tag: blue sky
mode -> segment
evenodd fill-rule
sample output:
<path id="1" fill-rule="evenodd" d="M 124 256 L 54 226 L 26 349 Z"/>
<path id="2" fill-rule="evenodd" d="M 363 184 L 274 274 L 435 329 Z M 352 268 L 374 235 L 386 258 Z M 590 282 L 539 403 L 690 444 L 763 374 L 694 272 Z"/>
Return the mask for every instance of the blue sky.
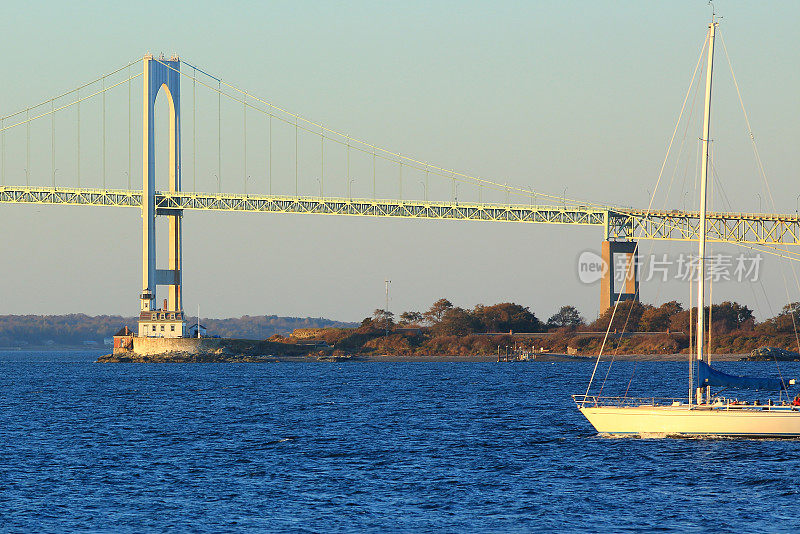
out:
<path id="1" fill-rule="evenodd" d="M 398 152 L 497 181 L 569 197 L 621 205 L 647 206 L 702 43 L 710 9 L 704 2 L 195 2 L 177 3 L 37 2 L 0 7 L 5 73 L 0 84 L 0 112 L 22 109 L 147 53 L 175 54 L 302 116 Z M 383 279 L 392 278 L 392 311 L 421 309 L 443 295 L 463 306 L 511 300 L 527 305 L 544 319 L 562 304 L 575 304 L 590 318 L 596 313 L 599 287 L 580 284 L 575 260 L 583 250 L 599 249 L 602 234 L 596 228 L 264 215 L 189 213 L 185 220 L 185 302 L 190 312 L 200 303 L 205 314 L 220 317 L 247 314 L 310 315 L 356 321 L 383 304 Z M 5 281 L 0 313 L 136 313 L 138 304 L 140 223 L 136 210 L 2 205 L 0 211 L 5 240 L 0 265 Z M 796 22 L 800 6 L 793 2 L 717 2 L 723 33 L 766 167 L 777 211 L 794 212 L 797 203 L 799 86 Z M 717 49 L 718 95 L 714 110 L 715 165 L 732 209 L 772 211 L 760 179 L 722 49 Z M 744 301 L 764 317 L 787 301 L 778 262 L 765 259 L 762 286 L 719 284 L 714 296 Z M 108 185 L 125 187 L 127 166 L 126 94 L 110 96 Z M 226 191 L 242 191 L 239 110 L 224 107 L 223 180 Z M 84 107 L 81 162 L 84 186 L 99 185 L 96 109 Z M 264 123 L 252 117 L 248 132 L 248 171 L 251 191 L 265 191 Z M 680 208 L 694 196 L 694 164 L 670 161 L 666 174 L 678 169 L 672 192 L 656 194 L 656 204 Z M 58 179 L 65 185 L 74 185 L 74 129 L 66 115 L 58 122 Z M 199 121 L 198 189 L 212 190 L 216 130 Z M 32 183 L 48 183 L 50 172 L 49 128 L 33 129 Z M 686 284 L 642 284 L 642 299 L 653 302 L 689 297 Z M 24 182 L 20 140 L 9 137 L 7 183 Z M 316 155 L 301 161 L 300 193 L 315 194 L 320 186 L 311 170 Z M 347 185 L 337 170 L 326 171 L 329 194 L 345 194 Z M 371 196 L 371 181 L 360 170 L 351 185 L 354 196 Z M 395 196 L 396 180 L 387 169 L 377 187 L 379 196 Z M 274 180 L 276 192 L 294 192 L 294 177 L 280 170 Z M 656 243 L 655 253 L 694 252 L 688 244 Z M 691 123 L 684 156 L 694 158 L 699 130 Z M 207 94 L 197 110 L 210 125 L 216 116 Z M 431 187 L 431 197 L 447 198 L 450 184 L 441 180 Z M 418 177 L 408 176 L 405 195 L 422 196 Z M 188 179 L 188 131 L 183 131 L 184 189 Z M 276 153 L 293 149 L 292 141 L 276 140 Z M 467 199 L 476 192 L 464 186 L 458 196 Z M 341 164 L 341 154 L 330 153 L 331 165 Z M 134 184 L 142 180 L 133 164 Z M 133 153 L 141 151 L 137 133 Z"/>

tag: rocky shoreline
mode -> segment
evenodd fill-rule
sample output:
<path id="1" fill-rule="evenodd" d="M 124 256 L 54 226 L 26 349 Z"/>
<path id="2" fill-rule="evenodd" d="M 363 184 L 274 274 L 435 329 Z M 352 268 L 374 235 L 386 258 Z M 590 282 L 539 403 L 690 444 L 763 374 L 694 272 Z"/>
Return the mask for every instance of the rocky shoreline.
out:
<path id="1" fill-rule="evenodd" d="M 161 354 L 138 354 L 131 352 L 105 355 L 98 358 L 96 363 L 267 363 L 290 362 L 428 362 L 497 362 L 496 356 L 484 355 L 422 355 L 407 356 L 387 354 L 357 355 L 334 355 L 317 351 L 303 354 L 270 354 L 238 353 L 222 350 L 218 351 L 196 353 L 181 351 L 166 352 Z M 688 356 L 684 354 L 648 354 L 644 355 L 613 355 L 614 361 L 669 362 L 685 362 Z M 546 363 L 573 362 L 593 362 L 596 357 L 546 353 L 524 361 Z M 716 361 L 748 361 L 749 354 L 720 354 L 711 356 Z M 603 361 L 611 360 L 612 356 L 603 356 Z"/>
<path id="2" fill-rule="evenodd" d="M 97 358 L 97 363 L 264 363 L 288 361 L 297 362 L 327 361 L 332 362 L 355 361 L 378 362 L 494 362 L 501 361 L 576 362 L 595 362 L 597 352 L 570 350 L 549 350 L 543 347 L 533 350 L 525 345 L 532 340 L 504 335 L 493 338 L 474 336 L 448 338 L 446 343 L 426 346 L 420 332 L 386 334 L 358 332 L 358 330 L 318 329 L 313 331 L 297 330 L 289 337 L 275 336 L 267 340 L 208 338 L 142 338 L 131 335 L 115 338 L 115 352 Z M 636 347 L 613 347 L 602 357 L 604 361 L 662 361 L 685 362 L 691 357 L 684 351 L 638 351 Z M 762 347 L 750 353 L 740 352 L 711 354 L 714 361 L 745 361 L 800 360 L 800 353 L 773 347 Z"/>

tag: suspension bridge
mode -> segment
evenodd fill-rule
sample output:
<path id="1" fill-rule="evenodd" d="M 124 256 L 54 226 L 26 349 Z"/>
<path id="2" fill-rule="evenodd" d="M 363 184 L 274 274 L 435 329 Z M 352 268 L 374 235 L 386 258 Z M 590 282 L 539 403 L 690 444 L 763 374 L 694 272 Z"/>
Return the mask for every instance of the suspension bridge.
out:
<path id="1" fill-rule="evenodd" d="M 601 311 L 619 299 L 638 299 L 637 272 L 615 288 L 614 253 L 636 258 L 636 240 L 695 241 L 701 228 L 698 213 L 680 210 L 633 209 L 585 202 L 453 171 L 379 147 L 289 112 L 182 59 L 145 56 L 74 89 L 17 112 L 0 117 L 0 143 L 2 147 L 0 203 L 125 207 L 142 210 L 142 279 L 139 336 L 178 337 L 186 335 L 182 298 L 182 218 L 185 210 L 281 213 L 595 226 L 603 232 L 603 257 L 608 267 L 601 282 Z M 800 244 L 800 217 L 796 214 L 763 214 L 719 212 L 708 215 L 707 235 L 710 241 L 742 244 L 773 253 L 792 254 L 784 246 Z M 223 138 L 223 101 L 241 120 L 241 137 L 228 143 L 241 153 L 235 181 L 244 191 L 223 194 Z M 164 269 L 156 260 L 156 218 L 167 219 L 168 258 Z M 169 116 L 166 146 L 157 146 L 157 103 L 163 94 Z M 112 188 L 109 158 L 126 163 L 127 188 Z M 25 153 L 24 184 L 9 185 L 10 160 Z M 359 199 L 351 194 L 356 175 L 371 179 L 372 197 Z M 294 178 L 294 194 L 273 194 L 273 175 Z M 215 178 L 217 192 L 197 191 L 198 176 Z M 87 187 L 86 159 L 97 157 L 95 171 L 89 176 L 97 186 Z M 131 187 L 136 162 L 142 165 L 142 189 Z M 139 104 L 132 83 L 142 77 L 141 116 L 133 111 Z M 141 161 L 134 154 L 134 137 L 141 131 Z M 183 162 L 185 136 L 191 141 L 191 161 Z M 159 309 L 156 287 L 167 286 L 167 296 Z M 256 181 L 265 185 L 266 193 L 248 192 Z M 86 141 L 87 119 L 93 138 L 100 141 L 91 146 Z M 156 188 L 157 176 L 167 174 L 166 187 Z M 416 181 L 418 198 L 408 193 L 408 184 Z M 65 131 L 71 136 L 70 143 L 60 142 L 59 134 Z M 181 101 L 192 100 L 187 113 L 181 111 Z M 314 194 L 300 194 L 312 183 Z M 252 140 L 254 130 L 261 130 L 258 142 Z M 394 195 L 385 195 L 385 189 L 396 187 Z M 467 187 L 475 198 L 464 198 Z M 325 194 L 326 185 L 338 194 Z M 191 178 L 191 192 L 183 185 Z M 197 115 L 205 106 L 211 113 Z M 449 198 L 432 200 L 435 195 Z"/>

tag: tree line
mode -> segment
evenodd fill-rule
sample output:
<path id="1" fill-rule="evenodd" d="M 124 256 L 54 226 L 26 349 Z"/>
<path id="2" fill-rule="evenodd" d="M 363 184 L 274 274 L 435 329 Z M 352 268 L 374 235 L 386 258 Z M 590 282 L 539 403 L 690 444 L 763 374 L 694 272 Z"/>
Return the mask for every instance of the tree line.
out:
<path id="1" fill-rule="evenodd" d="M 90 316 L 83 314 L 67 314 L 65 315 L 0 315 L 0 347 L 39 346 L 83 346 L 88 342 L 102 345 L 105 338 L 111 337 L 125 325 L 136 331 L 138 318 L 115 315 Z M 297 328 L 324 328 L 357 326 L 353 323 L 348 323 L 319 318 L 278 317 L 274 315 L 256 316 L 244 316 L 237 318 L 215 319 L 201 319 L 201 323 L 207 327 L 209 334 L 230 338 L 253 339 L 264 339 L 276 334 L 287 334 Z M 196 323 L 196 317 L 189 317 L 186 322 L 190 325 Z"/>
<path id="2" fill-rule="evenodd" d="M 593 321 L 587 322 L 574 306 L 565 305 L 545 321 L 540 320 L 528 307 L 508 302 L 490 306 L 478 305 L 471 309 L 454 306 L 449 299 L 438 299 L 426 312 L 406 311 L 397 318 L 385 310 L 376 310 L 371 317 L 365 318 L 358 329 L 331 331 L 324 340 L 345 352 L 374 352 L 390 354 L 437 354 L 462 355 L 488 353 L 507 347 L 565 352 L 571 349 L 585 355 L 597 354 L 605 336 L 591 334 L 605 332 L 607 328 L 616 333 L 650 333 L 646 336 L 623 337 L 615 336 L 606 345 L 606 349 L 641 354 L 686 352 L 692 347 L 690 343 L 697 317 L 697 308 L 686 309 L 678 301 L 669 301 L 658 306 L 634 301 L 623 301 L 603 313 Z M 709 341 L 712 352 L 745 353 L 762 346 L 771 346 L 797 351 L 799 343 L 794 331 L 800 330 L 800 303 L 789 303 L 775 316 L 758 323 L 747 305 L 726 301 L 705 308 L 706 324 L 710 332 Z M 521 336 L 525 333 L 548 334 L 535 336 Z"/>
<path id="3" fill-rule="evenodd" d="M 432 304 L 428 310 L 423 312 L 411 311 L 402 312 L 396 322 L 393 313 L 382 309 L 375 310 L 372 317 L 365 318 L 362 322 L 362 326 L 372 325 L 379 329 L 411 327 L 427 327 L 434 336 L 462 336 L 477 333 L 537 333 L 560 328 L 576 328 L 585 325 L 585 321 L 576 308 L 572 306 L 564 306 L 545 322 L 540 321 L 529 308 L 512 302 L 500 303 L 488 306 L 480 304 L 471 309 L 455 306 L 447 298 L 441 298 Z"/>
<path id="4" fill-rule="evenodd" d="M 439 345 L 466 351 L 474 348 L 492 350 L 492 345 L 480 335 L 487 333 L 552 333 L 552 350 L 564 350 L 569 345 L 593 350 L 592 341 L 587 338 L 576 341 L 575 335 L 581 332 L 604 332 L 610 323 L 612 332 L 661 332 L 670 334 L 655 350 L 682 350 L 688 346 L 688 337 L 696 322 L 697 308 L 686 309 L 676 300 L 658 306 L 626 300 L 606 311 L 593 321 L 587 322 L 575 306 L 566 305 L 542 322 L 529 307 L 511 302 L 463 308 L 442 297 L 424 311 L 406 311 L 397 316 L 385 310 L 377 310 L 358 325 L 319 318 L 280 317 L 272 315 L 202 320 L 209 333 L 227 338 L 264 339 L 277 334 L 287 335 L 296 328 L 328 328 L 331 344 L 345 341 L 343 346 L 359 347 L 369 342 L 376 347 L 393 341 L 381 338 L 396 336 L 400 345 L 418 343 L 418 350 L 446 350 Z M 114 315 L 89 316 L 84 314 L 61 315 L 0 315 L 0 347 L 37 346 L 81 346 L 87 341 L 101 344 L 125 325 L 136 329 L 137 318 Z M 727 301 L 706 308 L 707 322 L 716 347 L 733 351 L 750 350 L 751 346 L 767 344 L 796 350 L 795 332 L 800 330 L 800 303 L 794 302 L 786 305 L 773 317 L 757 322 L 748 306 Z M 195 323 L 197 318 L 189 317 L 186 322 Z"/>
<path id="5" fill-rule="evenodd" d="M 425 312 L 410 311 L 402 312 L 396 322 L 393 313 L 379 309 L 362 321 L 362 325 L 373 324 L 379 329 L 416 326 L 428 327 L 434 335 L 463 335 L 493 332 L 537 333 L 561 330 L 592 331 L 605 331 L 611 323 L 612 331 L 623 332 L 689 332 L 697 319 L 697 306 L 686 310 L 681 303 L 673 300 L 657 306 L 635 301 L 622 301 L 608 309 L 595 320 L 588 323 L 575 306 L 565 305 L 543 322 L 527 307 L 514 303 L 508 302 L 487 306 L 480 304 L 469 310 L 453 305 L 447 298 L 440 298 Z M 712 333 L 729 334 L 738 331 L 746 332 L 785 333 L 800 329 L 800 303 L 796 302 L 785 305 L 777 315 L 762 322 L 756 322 L 752 310 L 745 305 L 729 301 L 705 307 L 706 324 L 710 326 Z"/>

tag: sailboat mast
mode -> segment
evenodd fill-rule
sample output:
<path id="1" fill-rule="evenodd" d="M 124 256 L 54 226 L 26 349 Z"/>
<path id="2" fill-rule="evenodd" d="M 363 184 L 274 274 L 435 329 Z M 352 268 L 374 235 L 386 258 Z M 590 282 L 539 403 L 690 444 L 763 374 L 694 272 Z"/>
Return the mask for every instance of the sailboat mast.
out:
<path id="1" fill-rule="evenodd" d="M 701 168 L 700 213 L 700 222 L 698 230 L 699 237 L 698 276 L 698 290 L 697 300 L 698 304 L 697 325 L 697 359 L 701 361 L 710 358 L 704 349 L 705 319 L 704 308 L 706 231 L 707 194 L 707 184 L 709 157 L 710 127 L 712 80 L 715 30 L 717 23 L 712 19 L 708 31 L 708 51 L 707 68 L 702 145 L 703 149 Z M 697 400 L 699 405 L 703 400 L 703 387 L 697 387 Z M 710 401 L 710 388 L 706 388 L 706 400 Z"/>

